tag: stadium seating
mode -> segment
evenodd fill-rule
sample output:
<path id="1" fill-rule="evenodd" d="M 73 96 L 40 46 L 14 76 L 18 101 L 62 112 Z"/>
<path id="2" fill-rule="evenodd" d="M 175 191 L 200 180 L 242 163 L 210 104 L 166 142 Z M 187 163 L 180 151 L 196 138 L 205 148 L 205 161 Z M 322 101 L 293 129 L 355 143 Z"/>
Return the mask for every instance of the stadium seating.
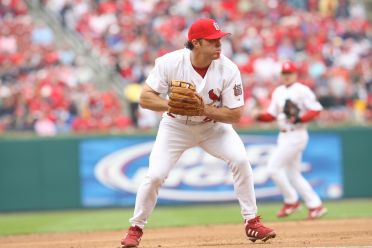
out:
<path id="1" fill-rule="evenodd" d="M 94 84 L 89 82 L 90 73 L 86 68 L 79 65 L 78 58 L 72 49 L 67 46 L 57 48 L 53 31 L 45 23 L 36 21 L 32 19 L 24 2 L 17 0 L 11 1 L 0 1 L 2 11 L 0 17 L 0 128 L 0 133 L 12 131 L 28 131 L 35 132 L 40 135 L 51 136 L 62 133 L 75 132 L 93 132 L 130 127 L 130 120 L 125 115 L 117 95 L 109 91 L 103 92 L 96 89 Z"/>
<path id="2" fill-rule="evenodd" d="M 163 54 L 183 47 L 186 37 L 187 28 L 191 22 L 200 17 L 211 17 L 216 19 L 222 28 L 234 34 L 223 41 L 223 52 L 237 64 L 241 70 L 246 101 L 246 113 L 239 126 L 251 125 L 252 121 L 249 114 L 254 108 L 267 106 L 271 92 L 280 83 L 279 70 L 281 60 L 292 59 L 298 63 L 300 80 L 313 89 L 326 110 L 321 115 L 319 123 L 349 122 L 363 124 L 372 122 L 371 26 L 366 16 L 367 12 L 361 1 L 302 0 L 226 1 L 168 1 L 150 0 L 146 1 L 124 0 L 42 0 L 39 5 L 55 15 L 65 29 L 75 32 L 91 46 L 97 49 L 121 77 L 123 86 L 133 82 L 142 83 L 152 68 L 155 58 Z M 24 2 L 20 0 L 0 1 L 0 128 L 0 132 L 13 131 L 35 131 L 36 122 L 43 121 L 56 130 L 44 135 L 53 135 L 66 132 L 81 132 L 123 130 L 131 126 L 131 121 L 120 103 L 119 96 L 109 91 L 103 92 L 98 90 L 89 81 L 90 72 L 83 68 L 72 48 L 56 46 L 54 34 L 46 24 L 32 19 Z"/>

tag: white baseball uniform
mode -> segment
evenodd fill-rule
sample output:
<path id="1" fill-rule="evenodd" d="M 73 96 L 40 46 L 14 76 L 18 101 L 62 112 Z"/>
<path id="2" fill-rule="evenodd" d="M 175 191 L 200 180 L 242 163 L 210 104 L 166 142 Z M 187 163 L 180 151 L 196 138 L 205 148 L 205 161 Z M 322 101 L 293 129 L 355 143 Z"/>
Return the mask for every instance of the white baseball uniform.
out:
<path id="1" fill-rule="evenodd" d="M 268 162 L 268 171 L 270 176 L 277 185 L 282 193 L 285 203 L 291 204 L 296 203 L 299 199 L 298 193 L 302 197 L 305 203 L 308 208 L 314 208 L 321 205 L 321 200 L 311 186 L 302 175 L 300 169 L 301 156 L 308 142 L 307 124 L 303 123 L 294 124 L 290 123 L 283 112 L 283 110 L 286 99 L 289 99 L 299 107 L 300 111 L 300 116 L 309 110 L 320 111 L 322 107 L 311 90 L 306 86 L 297 82 L 289 86 L 282 85 L 276 88 L 273 93 L 271 103 L 267 111 L 271 115 L 276 117 L 280 132 L 277 141 L 277 147 Z"/>
<path id="2" fill-rule="evenodd" d="M 148 173 L 138 190 L 134 215 L 130 220 L 131 224 L 143 228 L 156 203 L 159 188 L 184 151 L 195 146 L 199 146 L 212 155 L 226 161 L 232 171 L 234 182 L 234 188 L 241 207 L 241 212 L 245 220 L 255 218 L 257 210 L 253 182 L 252 170 L 248 160 L 243 142 L 230 124 L 215 122 L 203 116 L 196 116 L 190 117 L 177 115 L 171 116 L 165 113 L 160 123 L 158 133 L 150 156 Z M 164 96 L 168 95 L 170 80 L 181 80 L 195 83 L 198 94 L 203 98 L 205 104 L 212 104 L 217 107 L 237 108 L 244 105 L 241 76 L 237 66 L 225 56 L 221 55 L 219 59 L 212 61 L 204 78 L 199 75 L 192 66 L 190 58 L 191 51 L 185 48 L 162 56 L 155 61 L 155 66 L 145 82 L 155 91 Z"/>

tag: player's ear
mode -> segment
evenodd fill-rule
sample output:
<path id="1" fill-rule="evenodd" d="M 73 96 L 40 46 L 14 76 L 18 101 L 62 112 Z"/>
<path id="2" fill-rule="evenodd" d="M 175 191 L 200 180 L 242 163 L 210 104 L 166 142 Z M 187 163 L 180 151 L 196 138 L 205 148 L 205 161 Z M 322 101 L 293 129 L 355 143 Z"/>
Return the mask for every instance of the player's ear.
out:
<path id="1" fill-rule="evenodd" d="M 201 40 L 199 39 L 195 39 L 191 40 L 191 41 L 194 47 L 200 47 L 201 43 Z"/>

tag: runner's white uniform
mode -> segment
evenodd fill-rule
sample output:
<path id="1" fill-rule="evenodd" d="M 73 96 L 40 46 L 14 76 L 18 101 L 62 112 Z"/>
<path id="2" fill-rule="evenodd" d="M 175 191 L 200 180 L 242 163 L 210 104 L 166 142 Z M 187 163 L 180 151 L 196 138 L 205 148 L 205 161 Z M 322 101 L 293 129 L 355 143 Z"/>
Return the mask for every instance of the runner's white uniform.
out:
<path id="1" fill-rule="evenodd" d="M 319 196 L 315 193 L 311 186 L 302 175 L 300 169 L 301 156 L 308 142 L 307 124 L 303 123 L 293 124 L 287 120 L 283 110 L 286 99 L 289 99 L 297 105 L 300 109 L 300 116 L 310 110 L 321 111 L 323 106 L 317 101 L 313 92 L 306 86 L 297 82 L 289 86 L 282 85 L 276 88 L 273 93 L 271 102 L 267 112 L 276 117 L 280 132 L 277 141 L 277 147 L 269 160 L 268 167 L 268 172 L 279 188 L 283 195 L 285 203 L 291 204 L 296 203 L 299 199 L 298 193 L 302 197 L 307 207 L 312 208 L 318 207 L 322 204 Z"/>
<path id="2" fill-rule="evenodd" d="M 134 215 L 130 220 L 131 224 L 143 228 L 156 203 L 159 188 L 184 151 L 195 146 L 199 146 L 212 155 L 226 161 L 233 172 L 234 188 L 241 207 L 241 211 L 244 219 L 251 219 L 255 217 L 257 210 L 253 182 L 252 170 L 242 141 L 231 125 L 208 120 L 205 116 L 186 117 L 177 115 L 173 117 L 165 113 L 160 123 L 158 133 L 150 157 L 148 174 L 138 190 Z M 195 83 L 198 94 L 203 98 L 205 104 L 212 104 L 218 107 L 238 108 L 244 105 L 241 76 L 237 66 L 222 54 L 219 59 L 212 61 L 204 78 L 199 75 L 192 66 L 190 59 L 190 50 L 185 48 L 162 56 L 155 61 L 155 66 L 145 82 L 155 91 L 165 97 L 168 93 L 170 80 L 181 80 Z"/>

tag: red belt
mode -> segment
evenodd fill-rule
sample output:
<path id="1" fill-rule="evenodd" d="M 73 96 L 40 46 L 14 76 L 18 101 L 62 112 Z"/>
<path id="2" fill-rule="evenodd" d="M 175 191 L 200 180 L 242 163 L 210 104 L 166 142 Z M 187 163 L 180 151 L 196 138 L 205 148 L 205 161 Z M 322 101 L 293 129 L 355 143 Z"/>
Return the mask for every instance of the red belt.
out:
<path id="1" fill-rule="evenodd" d="M 295 130 L 297 129 L 291 128 L 289 129 L 280 129 L 280 132 L 287 133 L 285 132 L 290 132 Z"/>

